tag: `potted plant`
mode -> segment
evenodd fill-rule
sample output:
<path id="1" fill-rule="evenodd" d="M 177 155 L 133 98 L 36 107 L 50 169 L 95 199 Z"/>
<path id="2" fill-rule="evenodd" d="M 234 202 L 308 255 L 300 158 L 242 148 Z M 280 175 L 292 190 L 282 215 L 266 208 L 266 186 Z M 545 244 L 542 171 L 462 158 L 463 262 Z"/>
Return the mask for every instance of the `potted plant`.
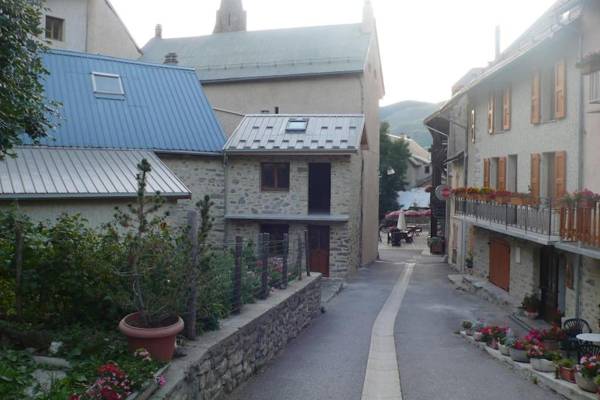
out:
<path id="1" fill-rule="evenodd" d="M 518 206 L 520 206 L 528 204 L 527 197 L 527 195 L 521 193 L 513 192 L 515 193 L 511 193 L 510 200 L 510 204 Z"/>
<path id="2" fill-rule="evenodd" d="M 549 351 L 541 344 L 535 344 L 530 346 L 527 353 L 533 368 L 534 369 L 541 372 L 553 372 L 557 369 L 554 362 L 561 358 L 558 353 Z"/>
<path id="3" fill-rule="evenodd" d="M 429 247 L 432 254 L 443 254 L 444 252 L 444 239 L 440 237 L 434 236 L 428 238 L 427 242 Z"/>
<path id="4" fill-rule="evenodd" d="M 588 189 L 584 189 L 581 191 L 573 193 L 573 198 L 579 208 L 594 208 L 598 200 L 598 195 L 594 193 Z"/>
<path id="5" fill-rule="evenodd" d="M 533 294 L 527 295 L 523 299 L 521 307 L 525 312 L 527 317 L 531 319 L 535 319 L 538 317 L 539 313 L 540 302 L 537 296 Z"/>
<path id="6" fill-rule="evenodd" d="M 465 264 L 468 269 L 472 269 L 473 267 L 473 255 L 471 251 L 469 251 L 467 256 L 465 259 Z"/>
<path id="7" fill-rule="evenodd" d="M 475 187 L 468 187 L 465 192 L 467 198 L 473 200 L 478 200 L 479 198 L 479 189 Z"/>
<path id="8" fill-rule="evenodd" d="M 127 284 L 131 289 L 130 297 L 126 301 L 126 305 L 133 308 L 134 312 L 124 317 L 119 324 L 119 330 L 127 337 L 130 351 L 134 352 L 142 347 L 149 352 L 154 360 L 169 361 L 174 353 L 176 336 L 185 328 L 183 321 L 176 313 L 181 304 L 181 293 L 184 292 L 182 274 L 176 261 L 176 245 L 165 221 L 158 213 L 164 201 L 159 195 L 146 197 L 146 185 L 147 175 L 152 169 L 147 160 L 143 159 L 138 166 L 138 173 L 136 177 L 138 184 L 137 202 L 135 206 L 131 205 L 128 213 L 117 210 L 116 221 L 123 228 L 128 229 L 122 244 L 126 254 L 126 270 L 121 274 L 129 280 Z M 113 225 L 114 233 L 119 228 Z"/>
<path id="9" fill-rule="evenodd" d="M 529 344 L 523 340 L 517 338 L 513 343 L 509 350 L 510 358 L 514 361 L 522 363 L 529 363 L 528 350 Z"/>
<path id="10" fill-rule="evenodd" d="M 549 329 L 541 331 L 541 340 L 543 345 L 546 350 L 551 351 L 558 351 L 560 346 L 560 342 L 564 341 L 566 338 L 566 334 L 558 325 L 554 325 Z"/>
<path id="11" fill-rule="evenodd" d="M 467 336 L 472 336 L 473 334 L 473 329 L 472 331 L 473 325 L 472 321 L 465 320 L 461 322 L 461 327 Z"/>
<path id="12" fill-rule="evenodd" d="M 560 378 L 571 383 L 575 383 L 575 372 L 576 372 L 574 360 L 566 358 L 564 358 L 557 361 L 556 364 L 559 369 L 559 374 Z"/>
<path id="13" fill-rule="evenodd" d="M 508 191 L 496 191 L 494 195 L 495 199 L 496 202 L 502 204 L 507 204 L 510 200 L 512 193 Z"/>
<path id="14" fill-rule="evenodd" d="M 595 393 L 598 391 L 598 386 L 595 381 L 599 371 L 600 367 L 600 360 L 595 356 L 584 356 L 580 359 L 580 363 L 577 367 L 577 372 L 575 373 L 575 377 L 576 383 L 578 387 L 585 391 Z"/>
<path id="15" fill-rule="evenodd" d="M 480 200 L 487 201 L 491 200 L 493 197 L 494 192 L 491 188 L 487 187 L 482 187 L 484 188 L 481 188 L 479 193 L 480 195 Z"/>
<path id="16" fill-rule="evenodd" d="M 499 340 L 498 349 L 502 355 L 506 356 L 510 356 L 510 349 L 514 343 L 516 339 L 514 336 L 510 336 L 508 335 Z"/>

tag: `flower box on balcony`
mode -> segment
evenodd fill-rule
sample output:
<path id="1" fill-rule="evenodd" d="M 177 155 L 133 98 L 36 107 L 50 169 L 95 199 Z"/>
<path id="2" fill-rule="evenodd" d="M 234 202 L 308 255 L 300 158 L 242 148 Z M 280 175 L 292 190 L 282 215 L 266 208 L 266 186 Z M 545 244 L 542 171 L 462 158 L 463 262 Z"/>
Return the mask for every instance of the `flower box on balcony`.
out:
<path id="1" fill-rule="evenodd" d="M 528 204 L 528 200 L 525 198 L 519 195 L 514 195 L 510 197 L 510 204 L 517 206 L 521 206 L 526 205 Z"/>

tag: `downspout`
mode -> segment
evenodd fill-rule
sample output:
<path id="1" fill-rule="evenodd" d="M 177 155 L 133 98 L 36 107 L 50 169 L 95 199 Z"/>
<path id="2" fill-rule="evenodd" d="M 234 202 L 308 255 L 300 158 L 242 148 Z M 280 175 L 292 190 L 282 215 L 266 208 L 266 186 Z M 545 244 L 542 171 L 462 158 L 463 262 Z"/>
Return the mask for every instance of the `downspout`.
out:
<path id="1" fill-rule="evenodd" d="M 584 89 L 584 79 L 583 74 L 579 71 L 579 85 L 578 108 L 579 129 L 578 136 L 578 190 L 582 190 L 584 183 L 584 136 L 585 132 Z M 577 265 L 577 277 L 575 309 L 576 318 L 580 318 L 581 314 L 581 290 L 583 270 L 583 258 L 579 253 L 576 257 Z M 579 36 L 579 52 L 578 57 L 580 61 L 583 57 L 583 35 L 580 31 Z"/>
<path id="2" fill-rule="evenodd" d="M 90 14 L 90 0 L 86 0 L 86 20 L 85 41 L 85 53 L 89 52 L 89 34 Z"/>
<path id="3" fill-rule="evenodd" d="M 364 222 L 364 192 L 365 194 L 364 187 L 365 183 L 364 178 L 364 173 L 365 163 L 364 156 L 365 150 L 361 150 L 360 157 L 361 155 L 361 176 L 359 206 L 360 210 L 359 229 L 360 227 L 359 244 L 359 266 L 363 266 L 363 246 L 364 240 L 363 235 L 365 231 Z M 361 101 L 361 112 L 365 117 L 365 127 L 368 123 L 365 112 L 365 89 L 363 79 L 360 75 L 358 79 L 360 87 Z M 379 230 L 379 203 L 377 206 L 378 213 L 377 214 L 377 227 Z M 379 259 L 379 251 L 377 251 L 376 259 Z M 377 171 L 379 171 L 379 165 L 377 165 Z M 379 246 L 379 242 L 377 242 L 377 249 Z M 381 127 L 376 127 L 378 131 Z M 379 186 L 378 184 L 379 192 L 380 190 Z"/>
<path id="4" fill-rule="evenodd" d="M 224 204 L 224 245 L 228 244 L 229 235 L 228 222 L 226 218 L 228 207 L 228 200 L 227 202 L 228 196 L 228 158 L 227 153 L 224 152 L 223 156 L 224 178 L 224 192 L 223 196 Z"/>

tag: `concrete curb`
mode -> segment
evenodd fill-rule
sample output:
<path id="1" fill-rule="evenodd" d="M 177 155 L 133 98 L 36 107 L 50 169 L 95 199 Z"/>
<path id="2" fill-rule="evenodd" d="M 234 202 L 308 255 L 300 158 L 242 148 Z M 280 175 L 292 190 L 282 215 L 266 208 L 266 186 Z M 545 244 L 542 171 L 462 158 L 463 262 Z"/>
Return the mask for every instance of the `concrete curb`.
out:
<path id="1" fill-rule="evenodd" d="M 534 370 L 530 364 L 526 363 L 519 363 L 514 361 L 509 357 L 503 355 L 497 350 L 492 349 L 482 342 L 477 342 L 471 337 L 461 332 L 461 336 L 469 343 L 477 347 L 486 352 L 495 359 L 516 372 L 522 377 L 533 382 L 542 387 L 548 389 L 561 395 L 570 400 L 597 400 L 598 398 L 596 394 L 583 391 L 575 384 L 555 378 L 555 373 L 545 373 Z"/>
<path id="2" fill-rule="evenodd" d="M 345 286 L 345 282 L 342 280 L 338 281 L 337 280 L 334 284 L 330 285 L 331 287 L 326 290 L 322 290 L 322 293 L 321 304 L 324 305 L 328 303 L 334 298 L 343 290 Z M 322 289 L 324 285 L 322 280 Z"/>

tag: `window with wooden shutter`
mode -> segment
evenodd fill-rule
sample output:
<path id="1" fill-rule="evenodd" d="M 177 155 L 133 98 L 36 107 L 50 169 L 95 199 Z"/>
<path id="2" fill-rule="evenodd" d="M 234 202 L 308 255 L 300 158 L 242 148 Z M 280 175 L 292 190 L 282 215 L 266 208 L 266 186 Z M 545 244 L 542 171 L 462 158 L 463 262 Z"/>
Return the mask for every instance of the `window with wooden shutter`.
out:
<path id="1" fill-rule="evenodd" d="M 536 153 L 531 154 L 531 166 L 530 187 L 530 191 L 533 197 L 539 198 L 540 194 L 540 175 L 541 155 Z"/>
<path id="2" fill-rule="evenodd" d="M 483 187 L 489 188 L 490 186 L 490 159 L 484 159 L 483 170 Z"/>
<path id="3" fill-rule="evenodd" d="M 495 99 L 493 93 L 491 93 L 489 98 L 488 105 L 488 133 L 493 135 L 494 131 L 494 119 Z"/>
<path id="4" fill-rule="evenodd" d="M 498 160 L 497 184 L 497 189 L 500 191 L 506 191 L 506 165 L 507 165 L 506 161 L 507 161 L 506 157 L 500 157 Z"/>
<path id="5" fill-rule="evenodd" d="M 532 83 L 531 104 L 531 124 L 540 124 L 541 120 L 541 74 L 539 70 L 536 70 L 533 75 Z"/>
<path id="6" fill-rule="evenodd" d="M 554 72 L 555 72 L 554 99 L 554 119 L 561 119 L 566 117 L 566 102 L 565 98 L 566 88 L 566 63 L 564 59 L 555 64 Z"/>
<path id="7" fill-rule="evenodd" d="M 502 101 L 503 108 L 502 109 L 502 129 L 505 131 L 510 130 L 511 126 L 511 91 L 510 87 L 506 87 L 503 92 Z"/>
<path id="8" fill-rule="evenodd" d="M 557 199 L 563 197 L 566 193 L 566 151 L 555 152 L 555 158 L 554 162 L 555 172 L 554 176 L 555 178 L 555 188 L 554 193 Z"/>

